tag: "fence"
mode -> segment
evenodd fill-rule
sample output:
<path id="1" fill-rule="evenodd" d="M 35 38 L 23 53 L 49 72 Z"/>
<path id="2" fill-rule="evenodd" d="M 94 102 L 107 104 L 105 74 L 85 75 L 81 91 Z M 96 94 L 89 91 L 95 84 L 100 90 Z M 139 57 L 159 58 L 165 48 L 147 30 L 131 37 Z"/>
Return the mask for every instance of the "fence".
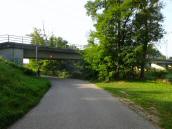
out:
<path id="1" fill-rule="evenodd" d="M 32 37 L 30 36 L 23 36 L 9 35 L 0 35 L 0 43 L 4 43 L 9 42 L 16 43 L 27 44 L 31 44 L 32 40 Z M 77 49 L 81 49 L 82 50 L 87 46 L 76 44 L 67 44 L 66 48 Z M 48 47 L 48 44 L 47 45 Z"/>
<path id="2" fill-rule="evenodd" d="M 31 44 L 31 42 L 32 38 L 29 36 L 22 36 L 8 35 L 0 35 L 0 43 L 11 42 L 18 43 L 27 44 Z"/>

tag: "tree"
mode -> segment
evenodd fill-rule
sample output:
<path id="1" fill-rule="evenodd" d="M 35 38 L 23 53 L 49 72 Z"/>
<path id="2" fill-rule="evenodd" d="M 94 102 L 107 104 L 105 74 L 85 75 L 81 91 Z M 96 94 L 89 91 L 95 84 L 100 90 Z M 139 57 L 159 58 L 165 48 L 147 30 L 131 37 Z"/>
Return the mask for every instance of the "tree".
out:
<path id="1" fill-rule="evenodd" d="M 73 72 L 76 68 L 75 69 L 76 63 L 74 61 L 60 60 L 39 60 L 31 59 L 29 65 L 27 66 L 33 69 L 33 70 L 38 71 L 38 69 L 42 69 L 40 70 L 45 74 L 57 76 L 59 76 L 59 74 L 62 74 L 64 77 L 64 74 L 68 74 L 69 72 Z M 40 29 L 35 28 L 33 32 L 30 34 L 32 38 L 32 44 L 42 45 L 43 46 L 47 46 L 55 48 L 69 48 L 68 41 L 67 41 L 60 37 L 56 37 L 55 35 L 50 35 L 52 36 L 48 37 L 47 38 L 46 44 Z"/>
<path id="2" fill-rule="evenodd" d="M 36 28 L 34 28 L 34 30 L 30 35 L 32 38 L 32 42 L 31 40 L 32 44 L 41 45 L 45 45 L 45 42 L 42 36 L 41 35 L 41 30 Z"/>
<path id="3" fill-rule="evenodd" d="M 155 45 L 149 45 L 148 50 L 148 56 L 149 54 L 148 58 L 153 59 L 161 59 L 165 60 L 166 58 L 166 56 L 161 53 L 156 47 L 153 46 Z"/>
<path id="4" fill-rule="evenodd" d="M 62 48 L 68 48 L 69 46 L 67 41 L 65 40 L 62 39 L 64 38 L 54 36 L 53 34 L 49 39 L 49 43 L 51 47 Z"/>
<path id="5" fill-rule="evenodd" d="M 162 6 L 159 0 L 93 0 L 89 0 L 85 6 L 87 10 L 87 14 L 92 17 L 96 31 L 91 33 L 89 41 L 91 47 L 94 47 L 94 43 L 98 45 L 101 52 L 100 62 L 96 62 L 97 64 L 101 64 L 103 65 L 98 65 L 99 69 L 99 73 L 105 72 L 109 73 L 113 73 L 116 79 L 119 79 L 121 72 L 125 76 L 124 74 L 129 73 L 133 73 L 135 67 L 141 67 L 140 78 L 143 79 L 144 77 L 144 71 L 146 63 L 148 63 L 147 58 L 148 54 L 148 48 L 149 44 L 153 43 L 159 40 L 163 35 L 163 31 L 161 23 L 164 20 L 160 11 Z M 94 55 L 90 53 L 86 55 L 87 60 L 87 64 L 92 65 L 93 61 L 87 59 L 89 58 L 91 59 Z"/>
<path id="6" fill-rule="evenodd" d="M 110 62 L 108 63 L 112 64 L 111 68 L 112 67 L 110 72 L 114 71 L 116 72 L 113 72 L 117 80 L 120 76 L 120 70 L 122 66 L 123 63 L 122 58 L 122 52 L 123 46 L 128 45 L 129 47 L 131 39 L 132 38 L 128 38 L 132 35 L 130 34 L 131 30 L 131 25 L 132 13 L 133 9 L 131 5 L 132 5 L 130 0 L 123 1 L 119 0 L 108 0 L 104 1 L 100 0 L 96 0 L 94 1 L 90 1 L 86 4 L 87 14 L 92 16 L 93 20 L 97 23 L 95 23 L 96 32 L 95 37 L 99 40 L 99 44 L 106 58 L 103 58 L 107 60 L 107 57 Z"/>
<path id="7" fill-rule="evenodd" d="M 142 54 L 141 59 L 142 61 L 140 65 L 141 68 L 140 79 L 144 79 L 144 73 L 145 65 L 147 62 L 147 57 L 148 47 L 150 43 L 153 43 L 157 41 L 163 37 L 163 35 L 164 31 L 162 27 L 161 22 L 163 22 L 163 17 L 161 12 L 162 6 L 162 2 L 161 4 L 160 0 L 136 0 L 133 5 L 135 6 L 136 10 L 134 15 L 135 15 L 133 22 L 135 34 L 135 38 L 136 42 L 142 46 Z"/>
<path id="8" fill-rule="evenodd" d="M 41 45 L 45 46 L 45 42 L 41 34 L 41 29 L 34 28 L 33 32 L 29 35 L 33 38 L 32 39 L 31 43 L 37 45 Z M 30 59 L 30 64 L 29 62 L 28 67 L 35 71 L 41 70 L 40 69 L 42 66 L 44 62 L 41 60 Z"/>

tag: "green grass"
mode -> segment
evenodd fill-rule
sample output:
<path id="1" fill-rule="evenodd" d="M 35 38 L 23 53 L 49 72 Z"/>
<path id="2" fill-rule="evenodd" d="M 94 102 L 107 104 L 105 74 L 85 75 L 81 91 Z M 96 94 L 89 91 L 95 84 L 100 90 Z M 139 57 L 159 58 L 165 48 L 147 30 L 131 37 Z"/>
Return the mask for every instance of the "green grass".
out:
<path id="1" fill-rule="evenodd" d="M 121 81 L 117 81 L 119 82 L 105 83 L 97 83 L 98 86 L 110 92 L 114 95 L 124 98 L 126 98 L 132 101 L 136 104 L 144 108 L 146 111 L 151 112 L 152 107 L 156 109 L 159 112 L 155 114 L 160 117 L 160 121 L 159 125 L 164 128 L 167 129 L 172 129 L 172 85 L 158 82 L 133 82 Z"/>
<path id="2" fill-rule="evenodd" d="M 40 100 L 47 90 L 49 89 L 50 85 L 49 81 L 45 79 L 41 78 L 31 77 L 33 76 L 26 75 L 24 68 L 15 66 L 15 65 L 0 59 L 0 129 L 4 129 L 6 128 L 18 119 L 20 118 L 26 113 L 34 106 L 39 103 Z"/>

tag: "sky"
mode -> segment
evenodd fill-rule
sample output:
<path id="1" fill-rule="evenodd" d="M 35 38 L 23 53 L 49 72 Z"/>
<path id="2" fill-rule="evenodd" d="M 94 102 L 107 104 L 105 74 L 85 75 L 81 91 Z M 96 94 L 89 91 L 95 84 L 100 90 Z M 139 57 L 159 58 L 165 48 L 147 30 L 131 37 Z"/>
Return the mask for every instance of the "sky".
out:
<path id="1" fill-rule="evenodd" d="M 30 34 L 33 30 L 34 27 L 42 29 L 44 23 L 46 32 L 50 35 L 53 33 L 54 35 L 63 37 L 65 39 L 74 44 L 86 44 L 88 35 L 89 35 L 90 29 L 92 26 L 91 18 L 87 17 L 85 8 L 84 7 L 86 0 L 0 0 L 0 34 L 8 34 L 21 35 Z"/>
<path id="2" fill-rule="evenodd" d="M 91 18 L 86 15 L 86 11 L 84 6 L 88 0 L 0 0 L 0 34 L 10 34 L 22 36 L 23 35 L 30 34 L 33 30 L 34 27 L 42 29 L 44 23 L 46 33 L 50 35 L 53 34 L 61 37 L 73 44 L 83 45 L 87 44 L 87 40 L 89 35 L 90 30 L 93 29 L 92 22 Z M 166 5 L 162 11 L 165 17 L 165 20 L 163 24 L 164 28 L 167 33 L 161 41 L 161 46 L 159 43 L 157 46 L 161 51 L 164 54 L 168 56 L 172 56 L 172 4 L 172 0 L 162 0 Z"/>
<path id="3" fill-rule="evenodd" d="M 166 33 L 158 46 L 158 47 L 163 54 L 168 57 L 172 57 L 172 0 L 162 0 L 164 4 L 164 10 L 163 8 L 162 12 L 164 16 L 164 21 L 163 26 L 165 30 Z"/>

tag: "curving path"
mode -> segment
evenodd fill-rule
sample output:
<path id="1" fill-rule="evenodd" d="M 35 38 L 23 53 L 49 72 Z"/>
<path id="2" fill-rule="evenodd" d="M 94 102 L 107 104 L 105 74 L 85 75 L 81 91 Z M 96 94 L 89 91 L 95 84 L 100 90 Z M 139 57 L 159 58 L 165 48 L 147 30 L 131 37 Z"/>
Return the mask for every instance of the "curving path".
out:
<path id="1" fill-rule="evenodd" d="M 85 81 L 77 80 L 73 79 L 61 80 L 51 78 L 52 87 L 47 93 L 41 101 L 39 105 L 33 109 L 20 120 L 10 127 L 9 129 L 157 129 L 153 125 L 138 115 L 120 102 L 117 98 L 113 97 L 105 91 L 96 87 L 96 86 Z"/>

